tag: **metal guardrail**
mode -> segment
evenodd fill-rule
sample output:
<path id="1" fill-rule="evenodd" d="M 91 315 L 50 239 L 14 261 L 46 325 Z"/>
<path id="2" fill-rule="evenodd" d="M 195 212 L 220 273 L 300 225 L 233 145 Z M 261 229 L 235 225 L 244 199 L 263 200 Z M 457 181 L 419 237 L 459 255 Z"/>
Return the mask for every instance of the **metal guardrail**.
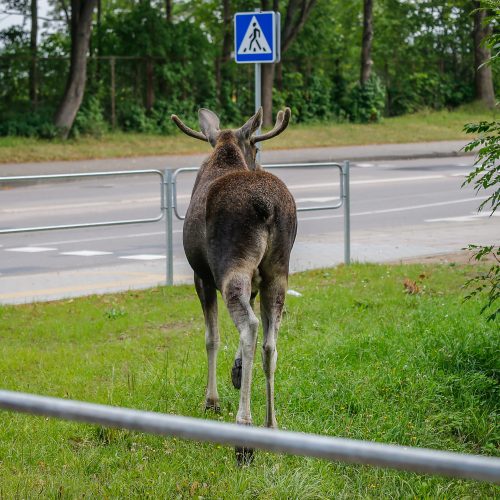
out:
<path id="1" fill-rule="evenodd" d="M 0 408 L 20 412 L 126 429 L 158 435 L 176 436 L 180 438 L 254 448 L 276 452 L 363 464 L 409 471 L 500 483 L 500 459 L 496 458 L 387 444 L 260 428 L 186 417 L 109 406 L 0 390 Z"/>
<path id="2" fill-rule="evenodd" d="M 108 221 L 88 223 L 42 226 L 8 229 L 0 229 L 0 234 L 8 234 L 67 229 L 98 227 L 107 226 L 159 222 L 164 216 L 163 209 L 165 196 L 164 195 L 164 187 L 163 174 L 160 170 L 138 170 L 88 173 L 59 174 L 22 176 L 0 177 L 0 183 L 5 182 L 24 182 L 46 180 L 63 180 L 98 177 L 123 176 L 150 174 L 155 174 L 161 177 L 160 198 L 162 211 L 158 216 L 151 218 Z"/>
<path id="3" fill-rule="evenodd" d="M 0 234 L 7 234 L 69 229 L 97 227 L 158 222 L 164 218 L 166 229 L 166 285 L 173 285 L 173 214 L 180 220 L 186 218 L 178 212 L 177 193 L 177 179 L 180 173 L 199 171 L 198 167 L 191 168 L 167 169 L 163 171 L 153 169 L 65 174 L 0 177 L 0 182 L 24 182 L 49 180 L 59 180 L 152 174 L 158 175 L 160 179 L 160 204 L 161 212 L 158 216 L 150 218 L 107 221 L 86 223 L 0 229 Z M 343 207 L 344 213 L 344 260 L 345 264 L 350 264 L 350 206 L 349 183 L 349 162 L 346 161 L 342 164 L 330 162 L 316 163 L 276 164 L 262 165 L 266 169 L 330 168 L 338 169 L 340 176 L 340 198 L 338 203 L 334 205 L 324 205 L 308 207 L 298 207 L 297 212 L 336 209 Z"/>
<path id="4" fill-rule="evenodd" d="M 290 170 L 307 168 L 312 169 L 321 168 L 319 169 L 331 168 L 338 169 L 340 176 L 339 182 L 340 188 L 340 195 L 339 202 L 334 205 L 323 205 L 308 207 L 298 207 L 296 212 L 327 210 L 338 209 L 343 207 L 344 211 L 344 264 L 350 264 L 350 193 L 349 186 L 350 166 L 348 161 L 344 161 L 342 164 L 333 162 L 305 163 L 275 164 L 265 164 L 261 166 L 266 170 L 279 169 L 290 169 Z M 180 220 L 184 220 L 186 216 L 179 213 L 177 199 L 177 179 L 180 174 L 187 172 L 197 172 L 200 167 L 187 167 L 176 169 L 172 176 L 173 202 L 173 209 L 176 217 Z"/>

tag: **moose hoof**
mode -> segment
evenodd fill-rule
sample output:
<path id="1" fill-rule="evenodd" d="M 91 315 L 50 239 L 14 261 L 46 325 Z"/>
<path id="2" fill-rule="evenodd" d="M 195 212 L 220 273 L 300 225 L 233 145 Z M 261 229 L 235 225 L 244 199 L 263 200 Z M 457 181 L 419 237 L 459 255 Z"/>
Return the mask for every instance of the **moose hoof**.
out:
<path id="1" fill-rule="evenodd" d="M 254 455 L 254 451 L 252 448 L 236 447 L 235 448 L 235 453 L 237 464 L 240 466 L 250 465 L 253 461 Z"/>
<path id="2" fill-rule="evenodd" d="M 242 359 L 240 358 L 236 358 L 233 365 L 231 374 L 233 386 L 237 389 L 241 389 L 242 367 Z"/>
<path id="3" fill-rule="evenodd" d="M 221 409 L 220 405 L 218 400 L 215 400 L 210 398 L 206 400 L 205 407 L 205 411 L 209 411 L 210 410 L 215 412 L 216 413 L 220 413 Z"/>

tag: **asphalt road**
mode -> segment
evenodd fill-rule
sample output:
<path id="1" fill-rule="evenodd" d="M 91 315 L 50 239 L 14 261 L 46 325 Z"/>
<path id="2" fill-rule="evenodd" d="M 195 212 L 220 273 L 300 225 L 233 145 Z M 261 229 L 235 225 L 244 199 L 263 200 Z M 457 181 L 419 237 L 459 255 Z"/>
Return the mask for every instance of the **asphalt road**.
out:
<path id="1" fill-rule="evenodd" d="M 480 200 L 470 188 L 460 188 L 466 173 L 470 172 L 473 157 L 444 158 L 367 162 L 360 161 L 351 163 L 351 254 L 353 260 L 380 262 L 458 250 L 468 243 L 487 244 L 500 233 L 500 219 L 476 213 Z M 150 286 L 164 281 L 165 263 L 165 222 L 161 221 L 133 225 L 5 235 L 0 235 L 0 303 L 15 303 Z M 156 217 L 160 212 L 159 177 L 149 175 L 139 177 L 111 178 L 55 183 L 37 184 L 0 190 L 0 229 Z M 343 261 L 343 212 L 338 210 L 299 212 L 299 232 L 292 256 L 291 271 L 334 265 Z M 299 171 L 272 171 L 285 180 L 296 199 L 298 207 L 336 204 L 339 196 L 339 175 L 336 170 L 304 169 Z M 192 276 L 182 251 L 182 221 L 174 220 L 174 266 L 176 282 L 188 282 Z M 184 213 L 195 176 L 184 174 L 179 177 L 178 192 L 179 212 Z"/>

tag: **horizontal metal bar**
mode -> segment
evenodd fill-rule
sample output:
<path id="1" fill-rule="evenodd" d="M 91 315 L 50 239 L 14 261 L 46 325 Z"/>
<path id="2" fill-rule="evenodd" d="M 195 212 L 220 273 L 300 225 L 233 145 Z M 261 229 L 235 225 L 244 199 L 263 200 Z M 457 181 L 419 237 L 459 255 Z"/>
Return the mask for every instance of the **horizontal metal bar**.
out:
<path id="1" fill-rule="evenodd" d="M 297 212 L 313 211 L 324 210 L 336 209 L 342 207 L 343 203 L 343 199 L 340 199 L 339 203 L 335 205 L 319 206 L 305 207 L 301 207 L 297 208 Z"/>
<path id="2" fill-rule="evenodd" d="M 151 174 L 159 175 L 161 180 L 160 187 L 160 204 L 162 211 L 159 215 L 152 218 L 134 219 L 74 224 L 40 226 L 10 229 L 0 229 L 0 234 L 10 234 L 57 230 L 97 227 L 124 225 L 143 223 L 152 223 L 160 221 L 164 217 L 163 206 L 163 189 L 163 172 L 155 169 L 147 169 L 145 170 L 109 171 L 103 172 L 88 172 L 65 174 L 32 175 L 28 176 L 22 176 L 0 177 L 0 183 L 13 181 L 20 182 L 24 181 L 43 180 L 75 179 L 93 177 L 136 175 Z"/>
<path id="3" fill-rule="evenodd" d="M 21 412 L 138 431 L 160 435 L 176 436 L 187 439 L 254 448 L 277 452 L 386 467 L 417 472 L 473 479 L 500 483 L 500 459 L 496 458 L 393 445 L 285 431 L 280 431 L 206 420 L 109 406 L 1 390 L 0 395 L 0 408 Z"/>
<path id="4" fill-rule="evenodd" d="M 163 179 L 163 173 L 159 170 L 149 169 L 147 170 L 133 170 L 117 171 L 95 172 L 87 172 L 64 174 L 31 175 L 27 176 L 14 176 L 0 177 L 0 182 L 22 181 L 41 180 L 52 180 L 76 178 L 95 177 L 118 176 L 131 175 L 154 174 L 158 175 Z"/>
<path id="5" fill-rule="evenodd" d="M 9 229 L 1 229 L 0 234 L 9 234 L 33 232 L 56 230 L 71 229 L 95 227 L 112 226 L 133 224 L 158 222 L 163 218 L 164 214 L 162 213 L 154 218 L 111 221 L 88 223 L 46 226 L 39 226 L 23 228 Z"/>
<path id="6" fill-rule="evenodd" d="M 275 169 L 314 168 L 338 168 L 342 176 L 342 165 L 334 162 L 322 162 L 320 163 L 306 163 L 284 164 L 270 164 L 262 165 L 263 168 L 268 169 Z M 180 173 L 187 172 L 195 172 L 199 170 L 199 167 L 188 167 L 184 168 L 180 168 L 175 171 L 173 175 L 173 193 L 174 213 L 179 220 L 185 220 L 185 215 L 181 215 L 178 211 L 177 202 L 177 178 Z M 342 195 L 342 182 L 340 182 L 341 192 L 341 196 L 338 204 L 334 205 L 305 207 L 297 208 L 297 212 L 315 211 L 322 210 L 329 210 L 341 208 L 344 203 L 344 198 Z"/>
<path id="7" fill-rule="evenodd" d="M 299 168 L 337 168 L 342 171 L 342 165 L 334 162 L 319 162 L 317 163 L 299 163 L 285 164 L 287 163 L 279 164 L 268 164 L 262 165 L 263 168 L 268 169 L 281 169 L 292 168 L 290 169 Z"/>

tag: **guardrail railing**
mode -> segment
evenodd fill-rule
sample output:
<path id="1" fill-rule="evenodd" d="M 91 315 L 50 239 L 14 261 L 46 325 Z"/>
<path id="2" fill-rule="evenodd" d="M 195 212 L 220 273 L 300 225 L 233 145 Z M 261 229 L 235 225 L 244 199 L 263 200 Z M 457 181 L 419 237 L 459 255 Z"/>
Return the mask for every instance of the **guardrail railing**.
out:
<path id="1" fill-rule="evenodd" d="M 350 195 L 349 182 L 350 168 L 348 160 L 341 163 L 331 162 L 307 163 L 268 164 L 262 165 L 265 170 L 280 169 L 287 169 L 291 170 L 300 169 L 326 169 L 330 168 L 337 169 L 339 173 L 340 198 L 338 203 L 334 205 L 319 205 L 307 207 L 298 207 L 297 212 L 328 210 L 343 208 L 344 212 L 344 264 L 350 264 Z M 185 214 L 181 214 L 178 209 L 177 182 L 179 175 L 188 172 L 197 172 L 200 167 L 186 167 L 175 170 L 172 176 L 173 210 L 176 217 L 180 220 L 185 220 Z"/>
<path id="2" fill-rule="evenodd" d="M 154 169 L 62 174 L 0 177 L 0 183 L 9 183 L 77 179 L 154 174 L 160 176 L 160 188 L 159 199 L 161 212 L 156 216 L 150 218 L 118 220 L 95 222 L 0 229 L 0 234 L 8 234 L 55 230 L 85 228 L 146 223 L 155 223 L 165 218 L 166 257 L 166 285 L 173 285 L 173 216 L 182 221 L 186 217 L 178 212 L 177 180 L 179 175 L 186 172 L 192 172 L 199 171 L 199 166 L 191 168 L 167 169 L 163 171 Z M 321 205 L 305 207 L 298 207 L 298 212 L 322 210 L 330 210 L 343 208 L 344 222 L 344 264 L 350 264 L 350 204 L 349 181 L 349 162 L 345 160 L 342 164 L 333 162 L 313 163 L 278 164 L 262 165 L 266 170 L 279 169 L 325 169 L 332 168 L 339 171 L 340 198 L 338 203 L 333 205 Z"/>
<path id="3" fill-rule="evenodd" d="M 64 180 L 86 178 L 118 176 L 124 176 L 150 174 L 154 174 L 159 175 L 161 179 L 160 188 L 160 199 L 162 212 L 158 216 L 151 218 L 120 220 L 73 224 L 41 226 L 5 229 L 0 229 L 0 234 L 8 234 L 55 230 L 84 228 L 144 223 L 150 223 L 157 222 L 162 219 L 164 215 L 163 210 L 165 196 L 164 195 L 164 190 L 163 173 L 158 170 L 150 169 L 152 170 L 135 170 L 104 172 L 63 174 L 41 175 L 0 177 L 0 183 L 5 182 L 11 183 L 14 182 L 25 182 L 45 180 Z"/>
<path id="4" fill-rule="evenodd" d="M 273 452 L 306 456 L 410 471 L 500 483 L 500 459 L 496 458 L 419 448 L 385 444 L 373 442 L 238 425 L 188 417 L 178 416 L 41 396 L 9 391 L 0 390 L 0 408 L 20 412 L 137 431 L 158 435 L 176 436 L 181 438 L 266 450 Z"/>

